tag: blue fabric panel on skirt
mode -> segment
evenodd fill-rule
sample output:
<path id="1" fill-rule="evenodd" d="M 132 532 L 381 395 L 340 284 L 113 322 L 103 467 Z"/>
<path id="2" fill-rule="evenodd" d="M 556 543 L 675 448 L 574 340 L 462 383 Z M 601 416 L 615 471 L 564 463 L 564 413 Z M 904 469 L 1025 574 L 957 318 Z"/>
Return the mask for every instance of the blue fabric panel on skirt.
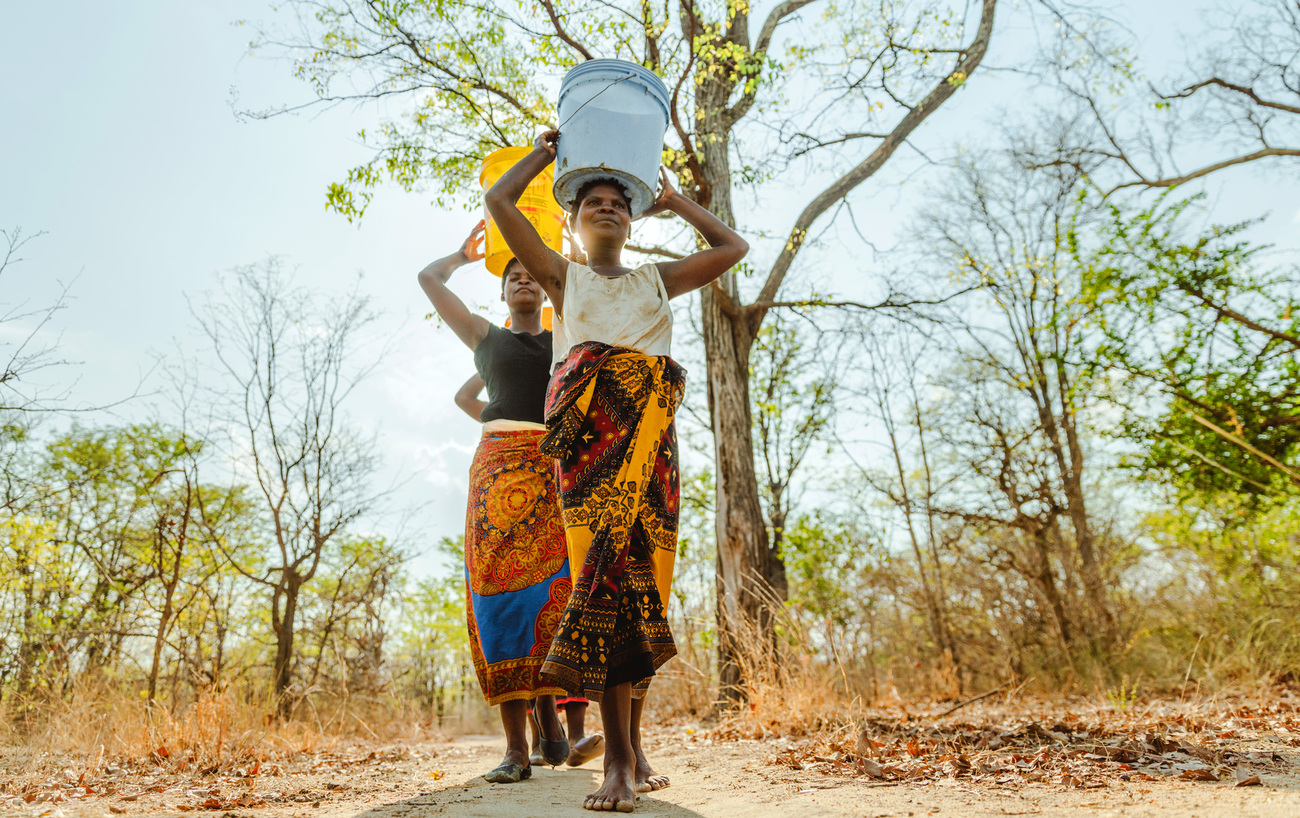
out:
<path id="1" fill-rule="evenodd" d="M 471 594 L 473 608 L 477 622 L 484 658 L 488 664 L 530 656 L 537 636 L 532 627 L 520 627 L 521 623 L 533 623 L 549 599 L 551 581 L 555 577 L 568 577 L 569 567 L 567 558 L 558 571 L 545 581 L 517 591 L 488 595 Z"/>

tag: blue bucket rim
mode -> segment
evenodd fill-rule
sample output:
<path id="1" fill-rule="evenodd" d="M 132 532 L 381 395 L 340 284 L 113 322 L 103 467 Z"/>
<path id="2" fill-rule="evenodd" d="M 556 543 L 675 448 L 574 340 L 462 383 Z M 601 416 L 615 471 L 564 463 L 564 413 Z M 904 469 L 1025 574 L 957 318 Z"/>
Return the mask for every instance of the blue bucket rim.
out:
<path id="1" fill-rule="evenodd" d="M 557 101 L 562 100 L 569 86 L 586 73 L 612 68 L 625 71 L 632 71 L 659 100 L 667 115 L 670 100 L 668 89 L 662 78 L 652 70 L 635 62 L 614 58 L 596 58 L 573 66 L 563 77 Z"/>

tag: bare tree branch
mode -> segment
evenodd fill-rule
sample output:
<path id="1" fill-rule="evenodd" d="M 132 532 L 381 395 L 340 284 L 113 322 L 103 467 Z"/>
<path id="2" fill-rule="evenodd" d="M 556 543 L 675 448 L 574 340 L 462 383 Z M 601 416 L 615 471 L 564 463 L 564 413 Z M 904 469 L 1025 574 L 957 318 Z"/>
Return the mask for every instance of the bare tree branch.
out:
<path id="1" fill-rule="evenodd" d="M 552 0 L 540 0 L 548 15 L 557 35 L 564 42 L 588 60 L 596 59 L 588 49 L 571 37 L 565 29 L 559 15 L 556 11 Z"/>
<path id="2" fill-rule="evenodd" d="M 1251 162 L 1271 156 L 1293 156 L 1300 157 L 1300 149 L 1292 148 L 1265 148 L 1254 152 L 1212 164 L 1180 176 L 1150 179 L 1144 177 L 1116 185 L 1105 194 L 1106 198 L 1122 189 L 1133 187 L 1164 188 L 1178 186 L 1226 168 Z"/>
<path id="3" fill-rule="evenodd" d="M 784 0 L 770 11 L 761 28 L 758 36 L 751 50 L 751 57 L 755 62 L 753 70 L 756 75 L 761 73 L 772 39 L 779 24 L 784 20 L 817 0 Z M 726 120 L 730 123 L 736 123 L 749 112 L 757 98 L 757 82 L 752 82 L 745 89 L 740 99 L 726 111 Z"/>
<path id="4" fill-rule="evenodd" d="M 1169 95 L 1162 94 L 1152 85 L 1152 91 L 1160 98 L 1164 100 L 1182 99 L 1190 97 L 1203 88 L 1212 87 L 1219 87 L 1236 92 L 1245 96 L 1261 107 L 1273 109 L 1296 114 L 1300 114 L 1300 106 L 1289 105 L 1263 99 L 1250 87 L 1234 84 L 1218 77 L 1214 77 L 1189 86 L 1180 92 Z"/>
<path id="5" fill-rule="evenodd" d="M 746 306 L 746 310 L 767 310 L 777 308 L 849 308 L 867 311 L 888 310 L 892 309 L 905 310 L 921 306 L 931 306 L 943 304 L 980 288 L 976 287 L 967 287 L 942 298 L 934 299 L 918 299 L 896 300 L 891 298 L 872 304 L 855 301 L 841 300 L 811 299 L 788 301 L 755 302 Z"/>
<path id="6" fill-rule="evenodd" d="M 685 258 L 686 254 L 666 248 L 658 246 L 646 246 L 631 244 L 624 245 L 626 250 L 650 256 L 660 256 L 677 260 Z"/>
<path id="7" fill-rule="evenodd" d="M 829 186 L 806 206 L 796 221 L 756 300 L 759 304 L 774 300 L 813 223 L 836 202 L 878 171 L 914 130 L 945 101 L 952 96 L 964 81 L 973 73 L 985 56 L 992 33 L 994 16 L 997 0 L 982 0 L 981 18 L 974 38 L 952 72 L 940 81 L 919 104 L 911 108 L 889 135 L 868 157 Z M 751 327 L 758 327 L 765 311 L 760 307 L 750 313 Z"/>

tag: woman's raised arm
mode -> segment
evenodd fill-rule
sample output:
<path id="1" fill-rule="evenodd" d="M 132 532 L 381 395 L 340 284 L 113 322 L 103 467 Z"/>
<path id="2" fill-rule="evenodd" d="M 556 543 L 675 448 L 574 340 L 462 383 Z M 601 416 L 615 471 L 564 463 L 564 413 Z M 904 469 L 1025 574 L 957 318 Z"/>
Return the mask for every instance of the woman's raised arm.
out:
<path id="1" fill-rule="evenodd" d="M 556 150 L 555 144 L 560 135 L 558 131 L 548 131 L 537 138 L 532 152 L 504 173 L 486 194 L 487 208 L 510 250 L 542 287 L 556 309 L 562 316 L 562 300 L 568 260 L 547 246 L 531 223 L 517 207 L 517 201 L 532 180 L 549 164 L 554 161 Z"/>
<path id="2" fill-rule="evenodd" d="M 655 202 L 645 215 L 649 216 L 664 211 L 670 211 L 681 216 L 701 234 L 709 245 L 709 249 L 694 253 L 682 259 L 658 264 L 658 268 L 669 297 L 674 298 L 702 287 L 712 282 L 744 258 L 750 247 L 741 236 L 710 212 L 676 190 L 665 171 L 661 169 L 661 191 Z"/>
<path id="3" fill-rule="evenodd" d="M 447 281 L 455 270 L 468 263 L 483 258 L 481 244 L 486 224 L 481 220 L 457 252 L 429 264 L 418 275 L 419 283 L 439 315 L 463 342 L 472 350 L 487 336 L 490 324 L 486 319 L 469 311 L 464 302 L 445 285 Z"/>

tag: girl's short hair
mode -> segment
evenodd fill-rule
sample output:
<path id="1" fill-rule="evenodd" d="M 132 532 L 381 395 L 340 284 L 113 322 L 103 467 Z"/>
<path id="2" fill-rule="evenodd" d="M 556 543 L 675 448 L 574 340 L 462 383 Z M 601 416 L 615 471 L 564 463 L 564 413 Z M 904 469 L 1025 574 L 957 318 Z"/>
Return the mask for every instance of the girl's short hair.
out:
<path id="1" fill-rule="evenodd" d="M 630 194 L 623 183 L 612 177 L 602 177 L 589 180 L 580 186 L 575 197 L 572 211 L 569 215 L 571 219 L 575 218 L 587 194 L 596 186 L 607 185 L 614 187 L 621 194 L 630 213 L 632 204 Z"/>

